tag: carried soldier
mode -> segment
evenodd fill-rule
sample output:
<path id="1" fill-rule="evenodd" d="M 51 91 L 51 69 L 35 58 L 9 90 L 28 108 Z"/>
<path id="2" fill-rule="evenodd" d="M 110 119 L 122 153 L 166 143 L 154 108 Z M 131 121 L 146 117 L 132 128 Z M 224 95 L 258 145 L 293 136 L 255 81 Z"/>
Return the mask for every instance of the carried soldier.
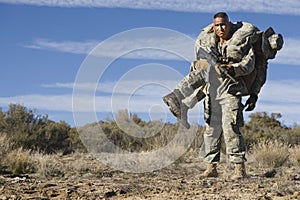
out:
<path id="1" fill-rule="evenodd" d="M 177 118 L 179 122 L 187 128 L 191 127 L 187 120 L 187 114 L 188 110 L 194 107 L 196 103 L 204 99 L 204 107 L 205 127 L 204 140 L 201 150 L 204 160 L 208 163 L 207 168 L 201 175 L 203 177 L 218 177 L 217 164 L 220 160 L 221 138 L 223 134 L 229 161 L 235 164 L 235 172 L 232 177 L 234 180 L 246 177 L 245 164 L 245 147 L 243 137 L 240 131 L 240 127 L 243 126 L 243 110 L 250 111 L 254 109 L 258 98 L 259 93 L 266 80 L 268 60 L 275 58 L 277 51 L 281 49 L 283 45 L 283 39 L 280 34 L 276 34 L 272 28 L 269 28 L 263 32 L 253 25 L 245 22 L 238 22 L 234 23 L 230 22 L 228 15 L 222 11 L 214 15 L 213 23 L 202 30 L 197 39 L 195 46 L 196 59 L 191 65 L 191 71 L 175 88 L 171 93 L 163 97 L 164 102 L 169 106 L 170 110 Z M 243 96 L 249 96 L 244 106 L 241 101 Z"/>

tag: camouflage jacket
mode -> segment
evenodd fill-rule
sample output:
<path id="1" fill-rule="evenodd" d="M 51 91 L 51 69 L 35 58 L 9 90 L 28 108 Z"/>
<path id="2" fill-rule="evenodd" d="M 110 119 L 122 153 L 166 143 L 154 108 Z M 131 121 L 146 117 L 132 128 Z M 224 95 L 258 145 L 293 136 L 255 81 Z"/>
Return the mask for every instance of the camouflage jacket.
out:
<path id="1" fill-rule="evenodd" d="M 264 83 L 266 73 L 256 74 L 256 55 L 254 47 L 254 43 L 255 45 L 259 39 L 259 29 L 249 23 L 243 22 L 232 23 L 232 36 L 223 46 L 219 45 L 218 39 L 213 30 L 213 26 L 212 24 L 204 28 L 200 33 L 196 41 L 195 46 L 196 59 L 198 60 L 200 57 L 198 54 L 199 47 L 203 48 L 209 51 L 211 47 L 217 49 L 222 56 L 229 57 L 233 60 L 233 65 L 235 73 L 235 79 L 239 82 L 236 84 L 228 84 L 228 81 L 221 86 L 223 87 L 222 91 L 227 91 L 224 93 L 229 93 L 235 95 L 247 95 L 251 92 L 253 83 L 257 76 L 263 76 L 261 83 L 257 84 L 256 88 L 260 88 Z"/>

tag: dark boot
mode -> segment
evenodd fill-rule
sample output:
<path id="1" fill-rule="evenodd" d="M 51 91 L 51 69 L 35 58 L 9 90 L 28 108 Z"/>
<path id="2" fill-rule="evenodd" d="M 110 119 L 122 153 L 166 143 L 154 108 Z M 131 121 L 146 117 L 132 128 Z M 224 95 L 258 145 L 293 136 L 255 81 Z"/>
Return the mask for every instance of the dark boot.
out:
<path id="1" fill-rule="evenodd" d="M 180 117 L 181 115 L 180 103 L 179 102 L 174 92 L 172 92 L 167 95 L 163 97 L 163 99 L 164 103 L 168 106 L 172 114 L 176 117 Z"/>
<path id="2" fill-rule="evenodd" d="M 184 99 L 184 97 L 178 89 L 175 89 L 174 91 L 163 97 L 163 99 L 164 103 L 168 106 L 172 114 L 176 117 L 178 122 L 188 129 L 190 128 L 190 124 L 188 123 L 187 118 L 188 107 L 184 104 L 182 103 L 182 99 Z"/>
<path id="3" fill-rule="evenodd" d="M 177 117 L 177 121 L 181 124 L 186 128 L 189 129 L 190 127 L 190 125 L 187 120 L 187 116 L 188 110 L 189 109 L 183 102 L 181 105 L 181 116 L 179 117 Z"/>

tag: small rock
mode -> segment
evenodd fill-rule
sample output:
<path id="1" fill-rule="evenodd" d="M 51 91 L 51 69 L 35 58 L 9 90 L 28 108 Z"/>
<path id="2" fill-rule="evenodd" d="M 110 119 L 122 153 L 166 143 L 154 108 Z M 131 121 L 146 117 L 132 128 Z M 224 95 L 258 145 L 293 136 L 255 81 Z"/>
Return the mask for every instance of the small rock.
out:
<path id="1" fill-rule="evenodd" d="M 109 198 L 115 196 L 117 196 L 117 193 L 114 191 L 109 191 L 111 192 L 106 192 L 105 194 L 105 198 Z"/>
<path id="2" fill-rule="evenodd" d="M 7 196 L 1 195 L 0 198 L 2 200 L 7 200 L 9 198 Z"/>
<path id="3" fill-rule="evenodd" d="M 300 195 L 300 193 L 297 191 L 295 191 L 292 196 L 295 197 L 299 197 Z"/>
<path id="4" fill-rule="evenodd" d="M 273 170 L 269 171 L 264 174 L 264 177 L 271 178 L 275 177 L 275 176 L 277 172 L 274 168 Z"/>
<path id="5" fill-rule="evenodd" d="M 259 184 L 258 183 L 257 188 L 264 188 L 264 186 Z"/>
<path id="6" fill-rule="evenodd" d="M 56 184 L 52 183 L 48 183 L 44 185 L 44 188 L 52 187 L 57 186 Z"/>
<path id="7" fill-rule="evenodd" d="M 183 183 L 183 184 L 188 182 L 185 180 L 181 180 L 180 184 L 181 183 Z"/>

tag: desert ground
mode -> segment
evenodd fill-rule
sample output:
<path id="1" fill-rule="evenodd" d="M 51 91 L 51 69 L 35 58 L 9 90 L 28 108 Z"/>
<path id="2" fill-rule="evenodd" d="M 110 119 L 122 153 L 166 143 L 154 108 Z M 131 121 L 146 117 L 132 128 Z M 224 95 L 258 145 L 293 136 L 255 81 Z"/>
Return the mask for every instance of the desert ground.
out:
<path id="1" fill-rule="evenodd" d="M 247 164 L 247 172 L 249 177 L 245 179 L 237 181 L 231 181 L 230 176 L 233 171 L 232 167 L 223 155 L 222 162 L 218 165 L 219 178 L 212 178 L 200 179 L 199 175 L 205 168 L 205 163 L 194 153 L 187 155 L 165 168 L 157 171 L 145 173 L 127 173 L 115 170 L 103 165 L 91 156 L 87 154 L 74 154 L 63 156 L 48 157 L 45 161 L 46 163 L 35 173 L 20 175 L 13 175 L 2 170 L 0 177 L 0 200 L 13 199 L 41 199 L 45 200 L 50 199 L 229 199 L 300 199 L 300 172 L 299 168 L 291 166 L 284 166 L 277 168 L 261 168 L 253 160 L 250 154 Z"/>

